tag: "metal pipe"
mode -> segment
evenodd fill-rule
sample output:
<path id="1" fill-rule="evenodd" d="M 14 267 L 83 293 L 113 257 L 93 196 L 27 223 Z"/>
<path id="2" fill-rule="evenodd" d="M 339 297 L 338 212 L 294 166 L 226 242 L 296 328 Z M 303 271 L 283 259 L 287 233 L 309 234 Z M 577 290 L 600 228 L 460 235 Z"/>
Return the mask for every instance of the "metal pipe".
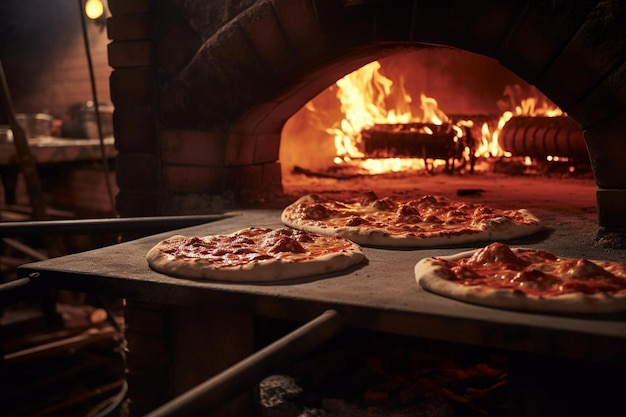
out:
<path id="1" fill-rule="evenodd" d="M 110 233 L 133 232 L 145 230 L 154 233 L 202 224 L 223 219 L 231 216 L 223 214 L 214 215 L 178 216 L 167 216 L 119 218 L 65 220 L 4 222 L 0 223 L 0 238 L 7 237 L 21 237 L 49 235 L 88 234 L 97 232 Z"/>
<path id="2" fill-rule="evenodd" d="M 41 291 L 41 287 L 35 284 L 29 276 L 4 283 L 0 285 L 0 308 L 8 304 L 17 303 L 25 299 L 40 293 Z"/>
<path id="3" fill-rule="evenodd" d="M 271 372 L 291 360 L 314 349 L 327 341 L 341 330 L 341 321 L 337 312 L 333 310 L 327 310 L 315 319 L 307 323 L 270 345 L 177 397 L 145 416 L 146 417 L 183 417 L 205 416 L 256 383 L 258 383 Z"/>
<path id="4" fill-rule="evenodd" d="M 99 108 L 99 99 L 97 94 L 97 90 L 94 69 L 86 23 L 83 0 L 78 0 L 78 10 L 81 22 L 81 26 L 88 70 L 90 78 L 90 83 L 93 101 L 95 119 L 98 133 L 101 155 L 101 161 L 103 168 L 103 172 L 111 209 L 111 213 L 115 215 L 115 199 L 109 175 L 109 164 L 106 156 L 100 111 Z"/>

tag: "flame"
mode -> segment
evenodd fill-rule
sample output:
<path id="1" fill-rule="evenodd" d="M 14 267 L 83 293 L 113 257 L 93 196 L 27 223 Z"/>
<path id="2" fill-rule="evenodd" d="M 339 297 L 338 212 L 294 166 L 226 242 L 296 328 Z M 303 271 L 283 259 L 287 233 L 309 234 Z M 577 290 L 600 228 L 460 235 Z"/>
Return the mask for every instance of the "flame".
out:
<path id="1" fill-rule="evenodd" d="M 381 66 L 379 62 L 375 61 L 347 75 L 335 83 L 339 88 L 337 95 L 340 101 L 344 117 L 339 123 L 339 127 L 333 127 L 326 130 L 334 136 L 334 141 L 337 152 L 336 163 L 347 162 L 354 158 L 361 158 L 365 156 L 358 148 L 362 140 L 361 131 L 377 124 L 386 123 L 409 123 L 412 119 L 409 103 L 413 100 L 403 89 L 396 94 L 401 98 L 395 101 L 396 107 L 388 110 L 386 102 L 388 98 L 392 97 L 392 81 L 379 73 Z"/>
<path id="2" fill-rule="evenodd" d="M 495 128 L 491 129 L 487 123 L 482 124 L 480 144 L 477 147 L 474 153 L 476 157 L 499 157 L 501 156 L 510 157 L 511 153 L 503 149 L 499 143 L 499 136 L 506 123 L 514 116 L 533 116 L 556 117 L 564 115 L 561 109 L 550 102 L 542 98 L 538 91 L 532 86 L 529 97 L 521 98 L 522 94 L 521 87 L 517 86 L 505 86 L 504 96 L 508 98 L 508 102 L 504 101 L 499 102 L 500 107 L 508 107 L 509 109 L 504 110 L 497 123 Z"/>
<path id="3" fill-rule="evenodd" d="M 336 152 L 334 159 L 335 164 L 350 164 L 363 169 L 372 174 L 403 171 L 413 169 L 424 169 L 427 163 L 421 158 L 367 158 L 363 151 L 361 132 L 376 125 L 390 125 L 416 123 L 435 125 L 450 123 L 450 118 L 439 108 L 437 100 L 422 93 L 419 98 L 419 112 L 413 113 L 413 98 L 406 92 L 402 78 L 396 83 L 382 74 L 380 62 L 374 61 L 347 75 L 337 81 L 333 87 L 340 104 L 341 120 L 332 122 L 332 126 L 328 127 L 328 120 L 318 120 L 321 129 L 332 136 Z M 466 146 L 462 156 L 469 160 L 472 152 L 475 158 L 508 157 L 512 155 L 499 145 L 499 137 L 504 126 L 513 116 L 559 116 L 563 114 L 561 110 L 545 99 L 533 88 L 530 95 L 524 92 L 520 86 L 506 86 L 504 93 L 505 99 L 497 103 L 502 112 L 497 122 L 485 123 L 478 127 L 473 120 L 461 120 L 451 125 L 455 133 L 454 141 L 458 142 L 471 128 L 473 139 L 473 150 Z M 308 102 L 307 109 L 312 113 L 318 112 L 312 102 Z M 427 126 L 422 126 L 422 133 L 434 134 Z M 435 167 L 446 163 L 435 160 L 431 164 Z"/>
<path id="4" fill-rule="evenodd" d="M 503 156 L 510 157 L 511 153 L 504 150 L 499 143 L 499 136 L 504 126 L 513 116 L 513 112 L 507 111 L 500 116 L 495 128 L 491 129 L 488 123 L 483 123 L 481 129 L 480 142 L 474 152 L 474 157 L 498 157 Z"/>
<path id="5" fill-rule="evenodd" d="M 423 94 L 420 95 L 420 107 L 422 115 L 413 115 L 411 108 L 412 98 L 405 90 L 403 83 L 395 83 L 380 73 L 381 65 L 377 60 L 347 75 L 336 82 L 338 96 L 344 118 L 335 126 L 325 130 L 333 136 L 337 154 L 334 160 L 336 164 L 347 163 L 355 163 L 371 173 L 396 172 L 411 169 L 424 169 L 425 163 L 421 158 L 386 158 L 358 160 L 366 156 L 358 147 L 362 142 L 361 132 L 375 125 L 388 124 L 429 123 L 440 125 L 449 120 L 445 113 L 439 109 L 437 101 Z M 433 134 L 432 130 L 426 133 Z M 458 129 L 457 134 L 462 134 Z"/>
<path id="6" fill-rule="evenodd" d="M 537 116 L 556 117 L 564 114 L 560 109 L 546 99 L 542 97 L 535 87 L 531 87 L 530 93 L 524 93 L 519 85 L 512 86 L 510 85 L 505 87 L 504 95 L 508 100 L 503 100 L 498 103 L 502 109 L 511 111 L 518 116 Z"/>

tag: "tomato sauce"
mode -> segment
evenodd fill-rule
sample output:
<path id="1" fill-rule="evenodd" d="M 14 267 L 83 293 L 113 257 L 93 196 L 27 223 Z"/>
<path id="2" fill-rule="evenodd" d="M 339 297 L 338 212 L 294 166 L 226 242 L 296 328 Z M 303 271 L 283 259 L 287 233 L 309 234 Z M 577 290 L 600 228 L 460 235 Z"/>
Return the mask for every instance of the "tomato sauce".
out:
<path id="1" fill-rule="evenodd" d="M 495 289 L 510 289 L 537 296 L 553 296 L 571 293 L 596 294 L 607 294 L 626 293 L 626 262 L 592 261 L 585 259 L 560 258 L 547 251 L 527 249 L 513 250 L 503 243 L 494 243 L 477 251 L 470 257 L 457 260 L 449 260 L 439 259 L 453 274 L 447 274 L 446 278 L 469 286 L 484 286 Z"/>

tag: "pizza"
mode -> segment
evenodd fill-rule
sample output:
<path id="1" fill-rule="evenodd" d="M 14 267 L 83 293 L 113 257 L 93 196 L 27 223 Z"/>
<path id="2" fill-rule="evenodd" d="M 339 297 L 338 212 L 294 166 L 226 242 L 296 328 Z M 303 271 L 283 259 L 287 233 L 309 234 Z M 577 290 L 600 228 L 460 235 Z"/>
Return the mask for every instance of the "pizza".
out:
<path id="1" fill-rule="evenodd" d="M 234 282 L 269 281 L 276 281 L 339 271 L 361 262 L 365 257 L 360 247 L 351 241 L 336 237 L 325 236 L 289 228 L 272 228 L 248 227 L 229 234 L 219 234 L 200 237 L 175 235 L 161 241 L 151 248 L 146 256 L 147 264 L 155 271 L 180 278 L 217 280 Z"/>
<path id="2" fill-rule="evenodd" d="M 561 257 L 545 250 L 526 248 L 513 248 L 501 242 L 496 242 L 476 250 L 463 252 L 456 255 L 424 258 L 415 264 L 415 279 L 422 288 L 436 294 L 463 301 L 497 308 L 548 313 L 575 313 L 588 314 L 626 312 L 626 262 Z"/>
<path id="3" fill-rule="evenodd" d="M 393 247 L 433 247 L 464 244 L 474 242 L 507 240 L 531 235 L 541 230 L 543 226 L 538 218 L 526 209 L 507 210 L 492 208 L 485 205 L 452 200 L 436 195 L 424 195 L 405 201 L 388 197 L 380 198 L 373 192 L 367 192 L 360 198 L 344 201 L 321 197 L 317 194 L 310 194 L 303 196 L 283 209 L 281 219 L 284 224 L 294 228 L 326 235 L 344 237 L 364 246 Z"/>

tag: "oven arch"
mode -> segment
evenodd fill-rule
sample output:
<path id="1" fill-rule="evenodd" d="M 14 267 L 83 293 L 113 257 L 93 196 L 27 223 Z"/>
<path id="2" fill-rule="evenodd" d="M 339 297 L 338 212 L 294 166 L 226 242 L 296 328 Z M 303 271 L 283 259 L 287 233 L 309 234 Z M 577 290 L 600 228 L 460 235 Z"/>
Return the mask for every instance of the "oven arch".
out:
<path id="1" fill-rule="evenodd" d="M 626 82 L 626 35 L 620 28 L 626 20 L 626 7 L 617 1 L 541 2 L 519 0 L 476 2 L 456 0 L 423 1 L 405 0 L 281 0 L 250 2 L 242 0 L 224 6 L 225 18 L 216 24 L 194 26 L 184 33 L 192 37 L 184 46 L 166 43 L 173 33 L 172 25 L 154 26 L 159 75 L 158 124 L 161 129 L 185 128 L 210 131 L 213 138 L 223 143 L 223 174 L 204 184 L 201 191 L 211 193 L 227 187 L 235 190 L 280 188 L 273 165 L 278 161 L 281 128 L 288 118 L 319 91 L 352 70 L 396 48 L 412 45 L 434 45 L 459 49 L 493 58 L 539 90 L 573 118 L 580 125 L 588 148 L 598 190 L 599 221 L 601 226 L 626 227 L 625 222 L 612 215 L 626 210 L 626 176 L 622 174 L 623 157 L 626 153 Z M 156 11 L 156 23 L 190 13 L 188 2 L 171 1 L 149 3 Z M 215 19 L 215 15 L 202 16 L 203 8 L 195 8 L 194 22 Z M 180 52 L 181 48 L 192 48 L 185 54 Z"/>

